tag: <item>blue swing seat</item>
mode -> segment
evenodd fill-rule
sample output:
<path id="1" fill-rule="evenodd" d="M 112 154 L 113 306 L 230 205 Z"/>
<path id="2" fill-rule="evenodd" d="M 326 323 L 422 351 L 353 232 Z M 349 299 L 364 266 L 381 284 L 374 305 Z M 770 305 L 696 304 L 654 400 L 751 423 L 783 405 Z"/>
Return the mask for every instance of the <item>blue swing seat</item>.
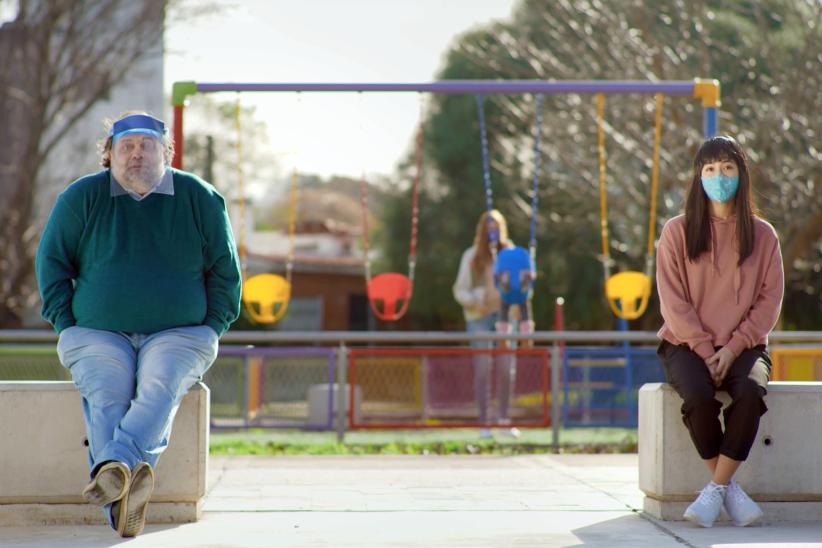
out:
<path id="1" fill-rule="evenodd" d="M 528 250 L 521 247 L 516 246 L 499 251 L 494 267 L 494 274 L 495 284 L 500 293 L 503 303 L 507 305 L 516 305 L 526 303 L 533 286 L 533 264 Z"/>

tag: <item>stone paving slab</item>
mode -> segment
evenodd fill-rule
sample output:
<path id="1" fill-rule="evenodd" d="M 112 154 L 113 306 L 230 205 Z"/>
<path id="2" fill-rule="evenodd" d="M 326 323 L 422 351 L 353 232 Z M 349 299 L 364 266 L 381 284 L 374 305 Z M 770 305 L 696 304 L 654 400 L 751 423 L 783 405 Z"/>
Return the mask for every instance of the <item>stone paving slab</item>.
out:
<path id="1" fill-rule="evenodd" d="M 77 547 L 124 546 L 135 547 L 462 547 L 675 547 L 822 546 L 822 524 L 782 522 L 740 529 L 724 523 L 705 530 L 684 522 L 658 522 L 641 514 L 642 494 L 638 489 L 637 455 L 543 455 L 509 457 L 479 456 L 244 457 L 212 457 L 203 519 L 196 523 L 176 525 L 149 525 L 137 539 L 121 539 L 105 526 L 0 527 L 0 546 Z"/>

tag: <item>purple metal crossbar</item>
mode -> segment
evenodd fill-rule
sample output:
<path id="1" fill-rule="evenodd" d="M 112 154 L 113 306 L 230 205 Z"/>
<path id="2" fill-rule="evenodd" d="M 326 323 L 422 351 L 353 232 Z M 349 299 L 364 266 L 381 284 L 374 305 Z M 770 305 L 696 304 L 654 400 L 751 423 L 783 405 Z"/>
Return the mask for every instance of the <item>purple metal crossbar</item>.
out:
<path id="1" fill-rule="evenodd" d="M 415 83 L 324 83 L 320 82 L 284 83 L 254 83 L 242 82 L 198 83 L 191 81 L 174 82 L 172 93 L 172 103 L 174 107 L 174 138 L 178 150 L 173 159 L 173 167 L 183 169 L 183 113 L 187 96 L 199 92 L 422 92 L 449 94 L 470 94 L 477 95 L 510 93 L 557 94 L 573 93 L 584 94 L 659 94 L 673 96 L 689 96 L 703 99 L 703 132 L 706 138 L 716 135 L 718 129 L 719 85 L 717 80 L 695 79 L 696 80 L 657 81 L 625 80 L 621 81 L 575 80 L 552 81 L 540 80 L 449 80 Z"/>
<path id="2" fill-rule="evenodd" d="M 408 92 L 431 92 L 449 94 L 524 93 L 560 94 L 565 93 L 597 93 L 614 94 L 637 93 L 649 94 L 660 93 L 670 95 L 693 96 L 695 82 L 691 80 L 655 82 L 643 81 L 603 81 L 581 80 L 550 81 L 536 80 L 444 80 L 443 81 L 416 83 L 238 83 L 196 83 L 197 92 L 251 92 L 255 91 L 266 92 Z"/>

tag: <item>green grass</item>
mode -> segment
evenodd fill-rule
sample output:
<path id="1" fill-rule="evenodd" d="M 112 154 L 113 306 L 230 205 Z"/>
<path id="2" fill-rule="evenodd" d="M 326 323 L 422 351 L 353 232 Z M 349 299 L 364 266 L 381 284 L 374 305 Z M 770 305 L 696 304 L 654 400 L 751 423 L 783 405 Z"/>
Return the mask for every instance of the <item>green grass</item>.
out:
<path id="1" fill-rule="evenodd" d="M 21 356 L 46 356 L 57 360 L 56 346 L 52 345 L 44 346 L 45 345 L 25 344 L 0 344 L 0 356 Z"/>
<path id="2" fill-rule="evenodd" d="M 510 455 L 555 452 L 552 443 L 552 433 L 550 429 L 524 429 L 518 438 L 507 437 L 504 430 L 494 430 L 494 439 L 480 439 L 478 429 L 433 429 L 429 430 L 362 431 L 346 432 L 344 443 L 338 443 L 334 432 L 305 432 L 297 430 L 280 430 L 216 431 L 211 433 L 210 454 L 215 455 L 338 455 L 391 454 L 403 455 L 450 454 L 479 454 Z M 560 453 L 632 453 L 637 451 L 637 429 L 615 428 L 570 428 L 560 430 Z"/>
<path id="3" fill-rule="evenodd" d="M 61 366 L 54 345 L 49 346 L 18 344 L 0 344 L 0 380 L 70 380 L 70 373 Z"/>

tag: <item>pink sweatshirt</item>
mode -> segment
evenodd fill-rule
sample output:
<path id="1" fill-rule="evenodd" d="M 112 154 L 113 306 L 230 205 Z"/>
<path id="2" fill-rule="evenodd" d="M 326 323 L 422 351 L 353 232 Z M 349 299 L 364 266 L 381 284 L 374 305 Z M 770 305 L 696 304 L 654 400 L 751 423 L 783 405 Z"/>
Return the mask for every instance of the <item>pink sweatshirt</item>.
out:
<path id="1" fill-rule="evenodd" d="M 699 256 L 696 262 L 690 262 L 687 255 L 684 214 L 668 220 L 662 231 L 657 252 L 657 285 L 664 323 L 657 335 L 675 345 L 686 343 L 696 353 L 706 360 L 715 353 L 714 346 L 726 346 L 738 356 L 744 350 L 760 344 L 767 344 L 767 337 L 779 317 L 784 287 L 783 265 L 778 238 L 773 227 L 761 218 L 753 217 L 754 247 L 752 254 L 739 267 L 735 230 L 736 216 L 726 220 L 711 217 L 712 237 L 711 249 Z"/>

